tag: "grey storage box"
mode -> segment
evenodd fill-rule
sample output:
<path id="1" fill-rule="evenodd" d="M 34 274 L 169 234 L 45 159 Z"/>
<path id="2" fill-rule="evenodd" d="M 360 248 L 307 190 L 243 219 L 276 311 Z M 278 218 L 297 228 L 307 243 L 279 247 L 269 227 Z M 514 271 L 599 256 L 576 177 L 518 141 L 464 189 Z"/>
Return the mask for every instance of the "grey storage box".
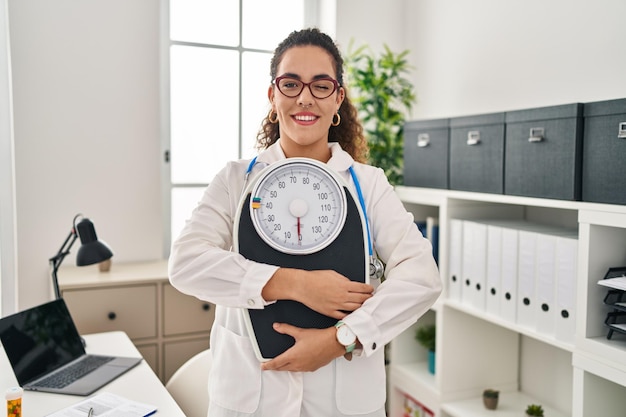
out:
<path id="1" fill-rule="evenodd" d="M 504 190 L 505 194 L 566 200 L 580 200 L 581 195 L 583 119 L 581 103 L 563 105 L 506 112 L 506 126 L 505 179 Z"/>
<path id="2" fill-rule="evenodd" d="M 504 123 L 505 113 L 494 113 L 480 115 L 450 118 L 450 189 L 488 193 L 503 194 L 503 176 L 505 128 Z"/>
<path id="3" fill-rule="evenodd" d="M 404 185 L 411 186 L 448 189 L 448 163 L 449 141 L 449 119 L 433 119 L 431 120 L 418 120 L 405 123 L 404 128 Z"/>
<path id="4" fill-rule="evenodd" d="M 584 103 L 584 131 L 582 193 L 582 199 L 585 201 L 616 204 L 626 204 L 626 99 Z"/>

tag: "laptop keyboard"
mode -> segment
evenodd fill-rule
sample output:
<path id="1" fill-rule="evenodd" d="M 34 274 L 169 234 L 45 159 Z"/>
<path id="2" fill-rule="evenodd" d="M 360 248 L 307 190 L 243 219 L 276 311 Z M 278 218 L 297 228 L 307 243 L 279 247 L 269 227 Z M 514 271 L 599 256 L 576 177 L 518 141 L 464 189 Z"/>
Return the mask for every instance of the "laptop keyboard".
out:
<path id="1" fill-rule="evenodd" d="M 114 359 L 114 357 L 100 356 L 87 356 L 82 360 L 34 384 L 33 387 L 41 387 L 62 388 L 70 384 L 85 375 L 91 372 L 106 363 Z"/>

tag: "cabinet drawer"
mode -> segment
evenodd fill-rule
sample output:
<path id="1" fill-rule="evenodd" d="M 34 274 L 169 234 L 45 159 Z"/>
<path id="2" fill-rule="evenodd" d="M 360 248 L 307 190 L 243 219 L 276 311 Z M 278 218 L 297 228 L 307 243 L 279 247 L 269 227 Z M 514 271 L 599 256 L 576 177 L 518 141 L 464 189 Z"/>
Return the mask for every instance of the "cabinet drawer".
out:
<path id="1" fill-rule="evenodd" d="M 113 288 L 104 288 L 73 290 L 63 290 L 63 296 L 80 333 L 93 333 L 120 330 L 126 332 L 131 339 L 136 339 L 156 337 L 157 333 L 157 324 L 156 285 L 143 285 L 139 286 L 128 286 Z"/>
<path id="2" fill-rule="evenodd" d="M 215 306 L 212 304 L 182 293 L 177 290 L 169 284 L 165 284 L 163 289 L 164 305 L 164 316 L 163 320 L 164 326 L 164 335 L 168 336 L 200 332 L 206 332 L 210 331 L 214 320 L 215 310 Z"/>

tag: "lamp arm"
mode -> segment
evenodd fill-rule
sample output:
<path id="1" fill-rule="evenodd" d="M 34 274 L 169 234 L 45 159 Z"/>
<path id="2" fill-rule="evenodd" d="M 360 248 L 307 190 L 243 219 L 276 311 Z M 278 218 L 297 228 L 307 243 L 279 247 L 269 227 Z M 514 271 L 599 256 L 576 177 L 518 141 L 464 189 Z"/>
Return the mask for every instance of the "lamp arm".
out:
<path id="1" fill-rule="evenodd" d="M 61 298 L 57 275 L 58 270 L 62 263 L 64 259 L 70 252 L 70 250 L 77 238 L 77 234 L 74 228 L 72 229 L 59 250 L 56 255 L 49 259 L 52 271 L 51 272 L 52 277 L 53 281 L 54 290 L 56 299 Z"/>

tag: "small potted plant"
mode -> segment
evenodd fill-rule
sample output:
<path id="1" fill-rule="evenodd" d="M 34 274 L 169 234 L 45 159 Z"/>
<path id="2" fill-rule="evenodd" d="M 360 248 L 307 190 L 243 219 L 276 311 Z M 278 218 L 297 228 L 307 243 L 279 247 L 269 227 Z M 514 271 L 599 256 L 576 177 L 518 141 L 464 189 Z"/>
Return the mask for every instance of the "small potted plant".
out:
<path id="1" fill-rule="evenodd" d="M 530 404 L 526 409 L 526 417 L 543 417 L 544 415 L 544 411 L 541 405 L 534 404 Z"/>
<path id="2" fill-rule="evenodd" d="M 497 390 L 491 389 L 487 389 L 483 391 L 483 402 L 485 407 L 490 410 L 493 410 L 497 408 L 499 397 L 499 391 Z"/>
<path id="3" fill-rule="evenodd" d="M 417 329 L 415 337 L 418 342 L 428 351 L 428 368 L 431 374 L 435 374 L 435 358 L 436 336 L 436 328 L 434 324 L 429 324 L 420 327 Z"/>

